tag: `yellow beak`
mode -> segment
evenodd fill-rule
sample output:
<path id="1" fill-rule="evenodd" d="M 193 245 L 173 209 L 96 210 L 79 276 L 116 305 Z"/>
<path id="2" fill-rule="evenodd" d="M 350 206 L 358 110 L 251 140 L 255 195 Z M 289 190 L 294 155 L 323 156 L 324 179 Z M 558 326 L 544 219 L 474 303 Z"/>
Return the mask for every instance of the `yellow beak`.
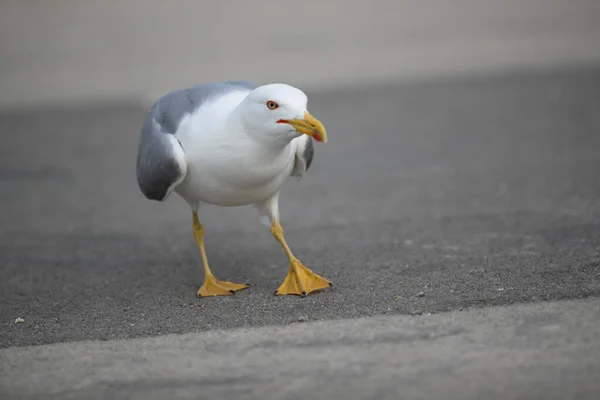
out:
<path id="1" fill-rule="evenodd" d="M 325 128 L 322 123 L 306 111 L 304 115 L 304 119 L 295 119 L 284 121 L 292 126 L 299 132 L 308 135 L 312 137 L 319 142 L 327 143 L 327 133 Z"/>

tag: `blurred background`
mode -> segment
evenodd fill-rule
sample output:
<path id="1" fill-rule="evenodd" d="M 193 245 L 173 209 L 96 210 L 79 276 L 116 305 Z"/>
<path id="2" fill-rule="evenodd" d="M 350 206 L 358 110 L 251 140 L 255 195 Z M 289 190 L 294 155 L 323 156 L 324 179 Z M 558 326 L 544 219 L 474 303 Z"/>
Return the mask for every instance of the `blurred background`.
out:
<path id="1" fill-rule="evenodd" d="M 7 107 L 33 103 L 130 97 L 155 98 L 166 91 L 201 81 L 241 78 L 262 82 L 283 81 L 319 90 L 332 86 L 430 76 L 545 65 L 594 62 L 600 58 L 599 2 L 594 0 L 431 0 L 425 1 L 393 0 L 354 1 L 350 0 L 258 1 L 188 1 L 126 0 L 121 1 L 29 0 L 4 0 L 0 6 L 0 106 Z"/>
<path id="2" fill-rule="evenodd" d="M 99 398 L 136 393 L 149 398 L 197 398 L 198 387 L 210 398 L 268 398 L 276 394 L 310 398 L 317 392 L 328 398 L 396 398 L 407 390 L 418 398 L 457 398 L 598 399 L 600 370 L 599 305 L 600 285 L 600 0 L 258 0 L 254 1 L 108 0 L 1 0 L 0 5 L 0 299 L 0 398 Z M 291 83 L 308 92 L 308 109 L 328 127 L 329 144 L 316 144 L 313 165 L 300 182 L 291 179 L 280 196 L 282 222 L 290 248 L 309 268 L 333 281 L 334 289 L 302 299 L 273 296 L 285 274 L 288 262 L 253 208 L 209 209 L 201 213 L 209 262 L 218 279 L 251 283 L 251 288 L 233 297 L 196 299 L 203 274 L 187 205 L 175 194 L 163 204 L 145 199 L 136 185 L 135 162 L 140 127 L 150 104 L 165 92 L 202 82 L 232 79 Z M 191 336 L 187 350 L 174 335 L 228 328 L 242 328 L 232 348 L 215 333 L 209 354 L 217 368 L 195 353 L 208 348 L 202 336 Z M 296 335 L 297 323 L 317 321 L 326 333 Z M 382 319 L 355 330 L 352 319 L 374 316 Z M 256 342 L 246 342 L 248 327 L 262 327 Z M 97 350 L 88 355 L 90 342 L 78 347 L 73 341 L 94 341 Z M 120 347 L 104 341 L 134 338 Z M 267 329 L 285 324 L 292 334 Z M 71 353 L 51 350 L 62 341 Z M 39 350 L 19 346 L 50 345 Z"/>

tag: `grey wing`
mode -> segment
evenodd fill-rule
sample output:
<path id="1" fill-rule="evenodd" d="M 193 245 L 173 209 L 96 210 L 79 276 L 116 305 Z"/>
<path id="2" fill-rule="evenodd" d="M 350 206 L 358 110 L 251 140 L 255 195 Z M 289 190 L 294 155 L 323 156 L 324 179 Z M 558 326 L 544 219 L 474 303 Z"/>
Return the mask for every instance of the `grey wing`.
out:
<path id="1" fill-rule="evenodd" d="M 187 165 L 185 161 L 185 153 L 174 135 L 164 132 L 161 126 L 155 119 L 153 115 L 149 114 L 143 125 L 138 148 L 137 167 L 137 177 L 139 188 L 147 199 L 162 201 L 166 200 L 176 186 L 183 181 L 187 172 Z"/>
<path id="2" fill-rule="evenodd" d="M 250 81 L 227 81 L 225 82 L 202 83 L 189 88 L 177 90 L 166 94 L 155 103 L 151 112 L 163 131 L 172 134 L 176 132 L 180 122 L 187 115 L 192 113 L 205 102 L 213 97 L 218 96 L 234 91 L 251 91 L 258 86 Z"/>
<path id="3" fill-rule="evenodd" d="M 313 139 L 307 135 L 303 135 L 296 139 L 297 143 L 294 165 L 291 175 L 295 177 L 301 178 L 304 173 L 308 170 L 312 163 L 314 152 Z"/>
<path id="4" fill-rule="evenodd" d="M 165 200 L 177 185 L 183 181 L 187 172 L 184 149 L 175 137 L 179 125 L 184 118 L 195 111 L 206 101 L 217 96 L 233 91 L 250 91 L 258 86 L 250 81 L 228 81 L 226 82 L 204 83 L 188 88 L 177 90 L 166 94 L 156 101 L 143 124 L 138 150 L 137 169 L 138 184 L 143 194 L 149 199 L 161 201 Z"/>

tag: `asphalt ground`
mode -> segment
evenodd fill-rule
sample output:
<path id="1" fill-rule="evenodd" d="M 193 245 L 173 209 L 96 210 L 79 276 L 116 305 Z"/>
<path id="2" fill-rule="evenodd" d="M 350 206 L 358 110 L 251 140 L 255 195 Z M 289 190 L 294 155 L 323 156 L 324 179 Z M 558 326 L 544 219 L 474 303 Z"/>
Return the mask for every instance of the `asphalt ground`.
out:
<path id="1" fill-rule="evenodd" d="M 273 296 L 287 270 L 286 258 L 265 227 L 261 225 L 253 208 L 211 209 L 200 216 L 207 230 L 207 251 L 214 273 L 221 279 L 250 283 L 252 288 L 230 297 L 198 299 L 195 294 L 203 278 L 199 255 L 191 231 L 191 215 L 184 202 L 175 196 L 163 204 L 144 200 L 136 185 L 134 165 L 138 133 L 145 110 L 139 103 L 81 105 L 66 109 L 42 109 L 1 114 L 0 131 L 5 133 L 0 156 L 0 227 L 0 344 L 2 348 L 70 341 L 119 339 L 230 328 L 284 325 L 299 321 L 332 320 L 380 315 L 424 314 L 501 305 L 593 297 L 600 295 L 600 134 L 600 91 L 600 68 L 575 68 L 537 72 L 518 72 L 456 80 L 434 80 L 411 84 L 348 88 L 309 95 L 309 110 L 327 126 L 331 142 L 316 146 L 313 166 L 300 182 L 289 181 L 281 197 L 282 223 L 292 250 L 309 267 L 333 281 L 333 289 L 303 298 Z"/>
<path id="2" fill-rule="evenodd" d="M 0 350 L 0 384 L 6 399 L 215 399 L 395 399 L 446 400 L 451 399 L 532 400 L 597 399 L 600 392 L 600 302 L 591 299 L 519 304 L 426 316 L 385 316 L 333 321 L 298 323 L 280 327 L 260 327 L 112 341 L 61 343 L 49 346 L 21 347 Z"/>

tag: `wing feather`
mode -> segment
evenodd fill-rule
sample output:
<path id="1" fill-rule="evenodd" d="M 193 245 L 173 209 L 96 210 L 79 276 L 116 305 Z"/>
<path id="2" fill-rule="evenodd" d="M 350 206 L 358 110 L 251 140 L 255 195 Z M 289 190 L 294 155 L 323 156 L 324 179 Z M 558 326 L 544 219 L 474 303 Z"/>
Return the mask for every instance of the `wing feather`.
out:
<path id="1" fill-rule="evenodd" d="M 313 139 L 307 135 L 303 135 L 296 139 L 297 143 L 294 166 L 291 175 L 300 179 L 303 175 L 311 166 L 314 154 L 314 150 Z"/>
<path id="2" fill-rule="evenodd" d="M 165 201 L 171 193 L 185 178 L 187 171 L 187 165 L 185 159 L 185 152 L 175 135 L 181 122 L 187 115 L 191 114 L 208 100 L 220 95 L 233 91 L 250 91 L 258 86 L 250 81 L 226 81 L 228 82 L 204 83 L 188 88 L 177 90 L 166 94 L 157 100 L 153 105 L 142 126 L 138 148 L 137 165 L 137 176 L 138 184 L 142 192 L 150 200 Z"/>
<path id="3" fill-rule="evenodd" d="M 144 196 L 151 200 L 162 201 L 166 200 L 174 189 L 185 177 L 187 170 L 184 151 L 174 135 L 165 133 L 151 114 L 145 120 L 139 142 L 137 164 L 137 178 L 139 187 Z"/>

